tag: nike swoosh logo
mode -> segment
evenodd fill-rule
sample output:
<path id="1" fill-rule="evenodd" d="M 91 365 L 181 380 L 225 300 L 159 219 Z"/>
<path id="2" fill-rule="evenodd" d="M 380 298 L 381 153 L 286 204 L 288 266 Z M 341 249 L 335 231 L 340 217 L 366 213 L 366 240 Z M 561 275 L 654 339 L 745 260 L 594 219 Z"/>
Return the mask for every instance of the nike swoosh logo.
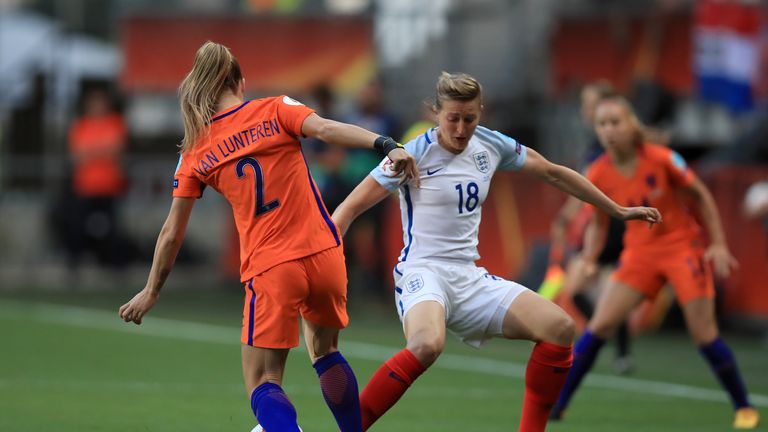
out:
<path id="1" fill-rule="evenodd" d="M 445 168 L 443 167 L 442 167 L 435 170 L 427 170 L 427 175 L 432 175 Z"/>
<path id="2" fill-rule="evenodd" d="M 399 376 L 394 372 L 390 372 L 388 376 L 393 379 L 400 382 L 405 385 L 407 386 L 408 384 L 404 379 Z"/>

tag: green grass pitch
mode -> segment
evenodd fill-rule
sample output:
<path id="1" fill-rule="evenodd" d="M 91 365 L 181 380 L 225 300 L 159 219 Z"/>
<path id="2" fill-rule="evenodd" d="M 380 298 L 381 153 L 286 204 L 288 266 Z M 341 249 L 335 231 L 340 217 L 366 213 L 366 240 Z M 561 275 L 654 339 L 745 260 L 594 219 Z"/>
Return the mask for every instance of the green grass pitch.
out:
<path id="1" fill-rule="evenodd" d="M 239 293 L 170 290 L 140 327 L 120 322 L 115 311 L 131 293 L 0 294 L 0 431 L 153 431 L 249 431 L 255 424 L 241 380 L 239 334 L 242 305 Z M 634 346 L 637 371 L 629 378 L 617 377 L 610 368 L 614 348 L 609 344 L 571 407 L 564 422 L 550 425 L 549 431 L 729 431 L 733 411 L 692 344 L 683 333 L 667 332 L 638 338 Z M 531 343 L 497 340 L 477 351 L 450 339 L 443 356 L 371 430 L 376 431 L 517 431 L 524 383 L 522 378 Z M 350 307 L 352 323 L 342 334 L 342 349 L 363 385 L 382 361 L 401 347 L 403 342 L 394 308 L 357 302 Z M 303 429 L 308 432 L 335 431 L 335 424 L 322 399 L 316 377 L 304 351 L 295 350 L 289 358 L 284 386 L 296 406 Z M 765 420 L 768 415 L 768 344 L 758 339 L 725 334 L 737 356 L 746 381 Z"/>

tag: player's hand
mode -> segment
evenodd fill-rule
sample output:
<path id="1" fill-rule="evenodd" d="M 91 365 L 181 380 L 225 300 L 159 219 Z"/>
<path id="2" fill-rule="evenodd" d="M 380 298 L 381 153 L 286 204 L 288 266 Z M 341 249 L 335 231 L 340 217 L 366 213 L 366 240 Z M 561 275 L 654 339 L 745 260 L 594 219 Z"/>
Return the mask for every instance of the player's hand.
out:
<path id="1" fill-rule="evenodd" d="M 420 179 L 416 162 L 412 155 L 402 148 L 395 148 L 388 153 L 387 157 L 393 162 L 392 169 L 397 175 L 403 174 L 399 184 L 407 183 L 409 180 L 413 180 L 414 186 L 418 188 L 420 185 Z"/>
<path id="2" fill-rule="evenodd" d="M 653 226 L 654 224 L 662 222 L 662 217 L 660 213 L 656 208 L 648 207 L 623 207 L 619 213 L 619 219 L 624 221 L 635 220 L 641 220 L 649 223 L 649 228 Z"/>
<path id="3" fill-rule="evenodd" d="M 598 269 L 598 263 L 593 259 L 589 259 L 583 254 L 579 254 L 573 261 L 573 262 L 569 267 L 569 273 L 572 273 L 575 281 L 575 286 L 580 288 L 597 275 Z"/>
<path id="4" fill-rule="evenodd" d="M 727 278 L 734 269 L 738 268 L 738 262 L 732 255 L 726 245 L 720 244 L 712 244 L 707 249 L 704 256 L 707 261 L 711 262 L 718 277 Z"/>
<path id="5" fill-rule="evenodd" d="M 119 316 L 126 322 L 133 322 L 138 325 L 141 324 L 143 316 L 152 308 L 159 298 L 159 292 L 154 292 L 145 287 L 144 289 L 137 294 L 128 302 L 120 307 L 119 312 Z"/>
<path id="6" fill-rule="evenodd" d="M 598 270 L 598 266 L 594 259 L 587 259 L 583 254 L 579 254 L 569 261 L 560 291 L 571 297 L 575 293 L 583 292 L 585 288 L 594 278 L 597 274 Z"/>

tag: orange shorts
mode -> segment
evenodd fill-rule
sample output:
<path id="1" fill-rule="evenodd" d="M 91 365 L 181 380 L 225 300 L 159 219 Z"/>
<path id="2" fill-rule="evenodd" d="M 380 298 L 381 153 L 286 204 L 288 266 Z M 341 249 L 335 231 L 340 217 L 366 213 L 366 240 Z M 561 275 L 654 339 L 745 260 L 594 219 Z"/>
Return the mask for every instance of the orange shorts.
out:
<path id="1" fill-rule="evenodd" d="M 641 248 L 625 249 L 620 258 L 619 265 L 612 278 L 627 285 L 651 298 L 655 297 L 667 281 L 671 284 L 679 303 L 683 304 L 698 298 L 713 298 L 715 294 L 712 274 L 710 266 L 704 259 L 704 249 L 695 242 L 647 246 Z"/>
<path id="2" fill-rule="evenodd" d="M 264 348 L 290 348 L 298 346 L 299 336 L 299 314 L 308 322 L 326 327 L 343 328 L 348 324 L 348 316 L 346 310 L 347 279 L 343 246 L 338 246 L 295 260 L 282 263 L 253 278 L 245 284 L 245 300 L 241 338 L 243 344 Z"/>

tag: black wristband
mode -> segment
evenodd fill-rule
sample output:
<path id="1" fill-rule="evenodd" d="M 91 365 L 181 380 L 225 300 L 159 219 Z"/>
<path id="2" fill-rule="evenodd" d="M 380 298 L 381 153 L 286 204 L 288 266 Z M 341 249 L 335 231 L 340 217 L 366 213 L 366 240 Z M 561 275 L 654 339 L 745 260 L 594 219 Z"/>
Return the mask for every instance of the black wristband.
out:
<path id="1" fill-rule="evenodd" d="M 392 137 L 380 136 L 376 138 L 374 144 L 374 148 L 379 154 L 383 156 L 387 156 L 391 151 L 397 148 L 403 148 L 403 145 L 395 141 Z"/>

